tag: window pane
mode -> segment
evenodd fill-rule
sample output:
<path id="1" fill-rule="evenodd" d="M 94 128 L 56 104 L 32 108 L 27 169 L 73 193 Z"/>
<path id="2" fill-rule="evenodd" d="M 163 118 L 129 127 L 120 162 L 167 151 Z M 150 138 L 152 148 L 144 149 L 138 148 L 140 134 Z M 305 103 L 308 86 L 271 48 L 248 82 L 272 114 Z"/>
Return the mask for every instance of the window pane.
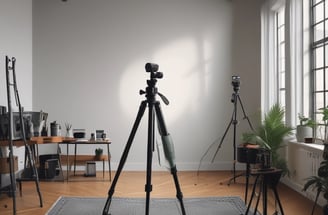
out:
<path id="1" fill-rule="evenodd" d="M 284 43 L 280 43 L 279 52 L 280 61 L 282 59 L 285 59 L 285 43 L 283 42 Z"/>
<path id="2" fill-rule="evenodd" d="M 280 88 L 285 88 L 285 72 L 281 72 L 280 77 Z"/>
<path id="3" fill-rule="evenodd" d="M 315 111 L 319 111 L 320 108 L 324 107 L 324 93 L 322 92 L 318 93 L 316 93 L 316 102 Z"/>
<path id="4" fill-rule="evenodd" d="M 323 57 L 325 58 L 325 65 L 327 68 L 328 64 L 328 44 L 326 44 L 325 47 L 324 52 L 325 50 L 325 55 L 321 57 Z"/>
<path id="5" fill-rule="evenodd" d="M 328 84 L 327 80 L 328 81 L 327 67 L 326 69 L 325 67 L 324 72 L 325 80 L 322 81 L 324 86 L 323 87 L 326 92 L 328 89 L 327 90 Z M 327 99 L 326 102 L 327 101 L 328 101 Z M 327 102 L 326 103 L 327 106 Z"/>
<path id="6" fill-rule="evenodd" d="M 313 5 L 317 4 L 318 3 L 324 1 L 322 0 L 313 0 Z"/>
<path id="7" fill-rule="evenodd" d="M 315 89 L 316 91 L 320 91 L 324 90 L 323 80 L 324 81 L 323 69 L 319 69 L 321 70 L 317 70 L 315 73 Z"/>
<path id="8" fill-rule="evenodd" d="M 278 29 L 283 22 L 284 24 L 284 9 L 283 9 L 277 13 L 277 19 L 278 17 L 277 23 L 278 21 L 278 27 L 277 25 Z"/>
<path id="9" fill-rule="evenodd" d="M 327 14 L 328 10 L 328 3 L 327 5 L 328 2 L 326 2 L 325 5 L 325 18 L 328 18 L 328 12 Z"/>
<path id="10" fill-rule="evenodd" d="M 285 58 L 283 59 L 281 59 L 281 65 L 280 63 L 281 67 L 281 71 L 285 71 Z"/>
<path id="11" fill-rule="evenodd" d="M 314 26 L 314 41 L 318 41 L 322 39 L 323 39 L 324 35 L 324 24 L 322 23 L 320 23 Z"/>
<path id="12" fill-rule="evenodd" d="M 319 47 L 314 50 L 315 63 L 314 67 L 315 65 L 315 68 L 319 68 L 323 67 L 324 63 L 323 65 L 323 55 L 324 57 L 323 52 L 324 51 L 323 47 Z"/>
<path id="13" fill-rule="evenodd" d="M 280 93 L 279 98 L 280 96 L 279 102 L 281 106 L 282 107 L 286 107 L 286 105 L 285 100 L 286 102 L 285 98 L 286 100 L 285 95 L 285 90 L 284 90 L 280 91 Z"/>
<path id="14" fill-rule="evenodd" d="M 324 5 L 322 1 L 321 3 L 320 3 L 314 7 L 314 22 L 317 23 L 323 20 L 324 18 Z"/>
<path id="15" fill-rule="evenodd" d="M 284 41 L 285 41 L 285 30 L 284 26 L 281 26 L 278 30 L 278 34 L 279 40 Z"/>

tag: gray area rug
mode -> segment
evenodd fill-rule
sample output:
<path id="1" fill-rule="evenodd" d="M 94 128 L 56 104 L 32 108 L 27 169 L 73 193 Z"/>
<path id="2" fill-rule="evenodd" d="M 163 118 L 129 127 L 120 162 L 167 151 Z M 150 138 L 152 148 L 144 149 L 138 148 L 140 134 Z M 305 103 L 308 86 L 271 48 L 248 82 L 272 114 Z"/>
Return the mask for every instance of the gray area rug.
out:
<path id="1" fill-rule="evenodd" d="M 240 197 L 209 197 L 205 198 L 184 198 L 183 200 L 186 212 L 187 215 L 242 215 L 246 211 L 246 207 L 243 201 Z M 94 215 L 98 214 L 101 215 L 105 204 L 106 198 L 78 197 L 60 197 L 54 204 L 47 213 L 47 215 Z M 118 198 L 114 197 L 112 201 L 109 212 L 113 215 L 141 215 L 145 214 L 145 198 Z M 181 213 L 180 203 L 177 199 L 161 198 L 150 198 L 150 215 L 180 215 Z"/>

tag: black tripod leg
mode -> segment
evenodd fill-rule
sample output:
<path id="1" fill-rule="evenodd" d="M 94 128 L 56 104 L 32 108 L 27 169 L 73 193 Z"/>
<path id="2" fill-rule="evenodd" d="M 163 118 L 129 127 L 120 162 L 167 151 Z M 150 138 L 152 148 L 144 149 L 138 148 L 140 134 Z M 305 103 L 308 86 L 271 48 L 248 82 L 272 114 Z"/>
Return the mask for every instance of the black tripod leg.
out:
<path id="1" fill-rule="evenodd" d="M 233 159 L 234 157 L 233 164 L 233 178 L 234 184 L 236 181 L 236 159 L 237 161 L 236 156 L 236 139 L 237 131 L 237 127 L 236 127 L 238 122 L 237 119 L 237 100 L 235 97 L 234 102 L 234 112 L 233 121 L 232 121 L 234 129 L 233 130 Z"/>
<path id="2" fill-rule="evenodd" d="M 116 173 L 110 188 L 108 192 L 108 197 L 106 201 L 105 205 L 103 209 L 103 215 L 109 215 L 108 211 L 111 203 L 112 197 L 115 191 L 115 187 L 118 181 L 120 175 L 125 163 L 128 156 L 129 151 L 133 141 L 135 135 L 141 120 L 146 108 L 147 104 L 147 102 L 145 101 L 143 101 L 140 106 L 139 109 L 137 116 L 132 129 L 128 140 L 120 160 L 120 162 Z"/>
<path id="3" fill-rule="evenodd" d="M 148 135 L 147 154 L 147 165 L 146 184 L 145 186 L 146 198 L 145 214 L 147 215 L 149 214 L 150 200 L 150 193 L 152 190 L 152 186 L 151 182 L 152 176 L 152 160 L 154 144 L 155 140 L 154 142 L 155 134 L 154 135 L 155 128 L 154 130 L 155 124 L 155 118 L 154 113 L 155 115 L 154 108 L 154 104 L 151 102 L 149 102 L 149 107 L 148 105 L 149 110 L 148 123 Z"/>
<path id="4" fill-rule="evenodd" d="M 183 195 L 181 191 L 177 175 L 177 169 L 173 157 L 175 157 L 174 152 L 172 152 L 170 151 L 169 159 L 172 161 L 169 161 L 169 162 L 171 166 L 171 173 L 173 176 L 174 181 L 177 193 L 176 196 L 180 203 L 182 214 L 185 215 L 185 209 L 183 201 Z M 155 104 L 155 108 L 156 114 L 158 121 L 158 126 L 160 134 L 163 138 L 163 136 L 168 136 L 169 134 L 167 130 L 162 112 L 160 107 L 160 103 L 158 102 L 156 103 Z M 164 142 L 162 143 L 165 144 L 171 144 L 173 143 Z M 164 149 L 165 151 L 165 146 Z"/>
<path id="5" fill-rule="evenodd" d="M 227 135 L 228 132 L 232 123 L 233 123 L 233 119 L 232 117 L 225 131 L 223 136 L 222 137 L 215 153 L 212 159 L 212 163 L 213 163 L 216 156 L 218 152 L 221 147 L 226 135 Z"/>
<path id="6" fill-rule="evenodd" d="M 239 95 L 238 93 L 238 97 L 237 95 L 241 108 L 242 108 L 243 115 L 245 120 L 246 118 L 251 129 L 251 130 L 255 130 L 254 129 L 250 121 L 248 116 L 246 114 L 243 104 Z"/>
<path id="7" fill-rule="evenodd" d="M 276 200 L 278 203 L 280 209 L 281 215 L 285 215 L 284 214 L 281 202 L 280 201 L 279 196 L 277 190 L 277 189 L 278 188 L 274 187 L 272 188 L 275 196 Z"/>
<path id="8" fill-rule="evenodd" d="M 180 187 L 177 175 L 177 171 L 176 167 L 174 167 L 171 169 L 171 173 L 173 176 L 176 189 L 176 196 L 180 203 L 182 214 L 183 215 L 185 215 L 186 214 L 184 205 L 183 200 L 183 195 L 181 190 Z"/>

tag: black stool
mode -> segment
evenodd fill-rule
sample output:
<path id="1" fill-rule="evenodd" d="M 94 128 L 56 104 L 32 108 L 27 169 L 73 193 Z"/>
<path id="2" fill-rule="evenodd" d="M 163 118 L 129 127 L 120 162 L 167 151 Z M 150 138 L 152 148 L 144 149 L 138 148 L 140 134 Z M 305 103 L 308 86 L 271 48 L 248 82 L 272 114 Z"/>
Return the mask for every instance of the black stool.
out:
<path id="1" fill-rule="evenodd" d="M 276 188 L 278 184 L 282 174 L 282 169 L 271 168 L 269 169 L 255 169 L 251 170 L 251 175 L 255 176 L 256 178 L 254 183 L 250 201 L 247 208 L 245 215 L 248 215 L 248 213 L 254 197 L 257 184 L 261 185 L 260 186 L 260 190 L 254 211 L 254 214 L 256 214 L 260 198 L 262 193 L 263 208 L 263 212 L 262 215 L 267 215 L 267 188 L 268 188 L 272 189 L 275 197 L 275 199 L 278 203 L 280 209 L 281 215 L 284 215 L 283 209 L 280 201 L 278 193 Z"/>

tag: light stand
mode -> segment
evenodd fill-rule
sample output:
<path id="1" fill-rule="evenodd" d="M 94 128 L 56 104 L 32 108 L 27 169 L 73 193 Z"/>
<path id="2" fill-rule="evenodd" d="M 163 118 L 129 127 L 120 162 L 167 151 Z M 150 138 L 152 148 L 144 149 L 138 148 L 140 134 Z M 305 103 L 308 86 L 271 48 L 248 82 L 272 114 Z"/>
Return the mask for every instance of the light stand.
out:
<path id="1" fill-rule="evenodd" d="M 165 125 L 164 119 L 161 110 L 160 106 L 160 102 L 156 100 L 156 95 L 158 94 L 164 102 L 165 104 L 169 103 L 167 99 L 163 95 L 158 92 L 156 87 L 155 87 L 157 80 L 163 77 L 162 73 L 158 71 L 158 64 L 147 63 L 145 67 L 146 71 L 150 73 L 150 80 L 147 80 L 147 84 L 146 91 L 140 90 L 140 95 L 145 94 L 146 100 L 142 101 L 140 105 L 139 110 L 127 143 L 124 150 L 120 160 L 119 165 L 111 186 L 108 192 L 108 197 L 105 204 L 103 211 L 103 215 L 110 215 L 109 210 L 116 185 L 125 163 L 132 143 L 140 122 L 145 111 L 147 104 L 149 109 L 148 120 L 148 133 L 147 156 L 147 167 L 145 191 L 146 193 L 146 201 L 145 214 L 149 215 L 150 193 L 152 190 L 151 178 L 152 168 L 152 155 L 154 150 L 155 130 L 155 117 L 157 117 L 158 125 L 158 129 L 163 141 L 163 146 L 165 157 L 168 161 L 170 165 L 172 175 L 175 183 L 176 191 L 176 196 L 180 203 L 181 209 L 182 214 L 185 215 L 185 210 L 182 198 L 183 198 L 178 179 L 177 174 L 177 170 L 175 162 L 174 148 L 169 134 Z"/>
<path id="2" fill-rule="evenodd" d="M 233 176 L 229 181 L 228 185 L 229 184 L 230 184 L 233 180 L 235 184 L 235 179 L 241 175 L 236 176 L 236 140 L 237 126 L 238 122 L 237 118 L 238 100 L 242 109 L 243 115 L 243 119 L 247 119 L 249 125 L 252 130 L 254 130 L 252 125 L 248 117 L 245 112 L 239 93 L 240 87 L 240 77 L 238 76 L 232 76 L 232 84 L 234 92 L 233 93 L 231 98 L 231 102 L 232 102 L 234 107 L 231 119 L 223 135 L 215 153 L 213 157 L 212 162 L 214 162 L 214 160 L 223 143 L 224 140 L 232 124 L 233 124 L 233 154 L 234 158 L 233 163 Z"/>

